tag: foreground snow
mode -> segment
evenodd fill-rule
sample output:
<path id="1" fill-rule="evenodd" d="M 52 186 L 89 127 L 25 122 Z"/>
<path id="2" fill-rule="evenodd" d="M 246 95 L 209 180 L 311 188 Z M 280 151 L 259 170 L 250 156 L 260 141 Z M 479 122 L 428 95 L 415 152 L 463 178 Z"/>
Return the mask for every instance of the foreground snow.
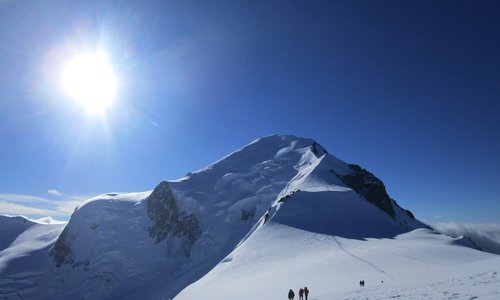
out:
<path id="1" fill-rule="evenodd" d="M 389 299 L 393 298 L 408 299 L 500 299 L 500 256 L 477 251 L 460 245 L 457 239 L 438 234 L 426 229 L 420 229 L 391 238 L 377 239 L 349 239 L 314 233 L 271 222 L 256 232 L 242 245 L 227 257 L 215 268 L 200 280 L 187 288 L 177 296 L 175 300 L 194 299 L 255 299 L 257 291 L 261 299 L 285 299 L 287 291 L 292 288 L 297 295 L 298 288 L 307 286 L 311 292 L 309 299 L 325 300 L 336 299 Z M 366 284 L 364 288 L 359 287 L 359 280 L 364 280 Z"/>
<path id="2" fill-rule="evenodd" d="M 439 279 L 432 275 L 430 280 L 426 280 L 422 282 L 398 282 L 389 284 L 355 290 L 347 293 L 332 293 L 310 298 L 320 300 L 343 299 L 432 299 L 500 299 L 500 285 L 499 266 L 500 262 L 497 260 L 484 263 L 474 263 L 448 269 L 446 274 L 440 274 Z"/>

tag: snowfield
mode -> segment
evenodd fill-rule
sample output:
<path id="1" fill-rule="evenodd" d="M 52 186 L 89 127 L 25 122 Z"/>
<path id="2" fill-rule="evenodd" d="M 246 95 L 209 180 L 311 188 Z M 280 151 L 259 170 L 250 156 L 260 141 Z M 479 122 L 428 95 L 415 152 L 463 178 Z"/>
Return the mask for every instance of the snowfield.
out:
<path id="1" fill-rule="evenodd" d="M 476 250 L 478 245 L 466 237 L 452 237 L 437 233 L 414 217 L 411 212 L 402 208 L 388 195 L 382 182 L 371 173 L 359 166 L 347 164 L 332 156 L 312 139 L 273 135 L 259 139 L 200 170 L 189 173 L 179 180 L 163 181 L 150 191 L 139 193 L 109 193 L 88 200 L 76 210 L 67 224 L 54 223 L 49 220 L 35 222 L 21 217 L 0 216 L 0 299 L 256 299 L 285 299 L 289 288 L 295 290 L 298 300 L 298 288 L 307 286 L 311 292 L 309 299 L 500 299 L 500 256 Z M 359 288 L 359 280 L 365 280 L 365 287 Z"/>
<path id="2" fill-rule="evenodd" d="M 300 287 L 307 286 L 311 292 L 309 299 L 327 300 L 338 299 L 500 299 L 500 256 L 481 252 L 457 244 L 458 240 L 450 237 L 437 234 L 427 229 L 420 229 L 391 238 L 358 240 L 320 234 L 297 229 L 271 222 L 256 233 L 204 277 L 181 292 L 175 299 L 254 299 L 257 294 L 266 299 L 286 299 L 286 294 L 291 287 L 297 295 Z M 359 288 L 359 280 L 365 280 L 365 287 Z"/>

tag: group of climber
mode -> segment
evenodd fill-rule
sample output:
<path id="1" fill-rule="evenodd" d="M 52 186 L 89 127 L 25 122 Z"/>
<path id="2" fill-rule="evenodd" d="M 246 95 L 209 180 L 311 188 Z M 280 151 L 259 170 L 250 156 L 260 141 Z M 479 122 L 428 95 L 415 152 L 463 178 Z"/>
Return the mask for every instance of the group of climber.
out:
<path id="1" fill-rule="evenodd" d="M 308 300 L 309 291 L 307 287 L 303 287 L 305 288 L 300 288 L 298 294 L 299 292 L 299 300 L 304 300 L 304 296 L 305 296 L 305 300 Z M 289 300 L 293 300 L 295 296 L 295 294 L 291 288 L 288 293 L 288 298 Z"/>
<path id="2" fill-rule="evenodd" d="M 308 300 L 309 291 L 307 287 L 303 287 L 305 288 L 300 288 L 298 294 L 299 292 L 299 300 L 304 300 L 304 296 L 305 296 L 305 300 Z M 290 300 L 294 300 L 295 294 L 293 290 L 291 288 L 288 293 L 288 299 Z M 366 281 L 362 280 L 359 283 L 360 287 L 364 287 L 365 286 L 365 282 Z M 384 282 L 382 281 L 381 281 L 382 283 Z"/>

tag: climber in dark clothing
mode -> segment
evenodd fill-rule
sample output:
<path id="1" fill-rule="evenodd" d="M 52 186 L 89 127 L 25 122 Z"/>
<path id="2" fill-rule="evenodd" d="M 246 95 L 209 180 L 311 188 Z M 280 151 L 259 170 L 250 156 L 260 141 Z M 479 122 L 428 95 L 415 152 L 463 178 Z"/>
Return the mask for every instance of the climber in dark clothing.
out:
<path id="1" fill-rule="evenodd" d="M 292 289 L 290 289 L 288 293 L 288 298 L 289 300 L 293 300 L 295 295 Z"/>
<path id="2" fill-rule="evenodd" d="M 305 287 L 304 290 L 305 300 L 308 300 L 308 297 L 309 291 L 307 287 Z"/>

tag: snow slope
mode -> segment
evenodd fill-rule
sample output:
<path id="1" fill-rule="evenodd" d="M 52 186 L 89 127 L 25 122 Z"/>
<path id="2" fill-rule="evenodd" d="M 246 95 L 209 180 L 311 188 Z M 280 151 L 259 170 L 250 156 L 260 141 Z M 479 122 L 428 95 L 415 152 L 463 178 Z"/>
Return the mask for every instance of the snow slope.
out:
<path id="1" fill-rule="evenodd" d="M 0 251 L 5 249 L 23 232 L 28 228 L 35 224 L 35 222 L 21 216 L 0 215 Z"/>
<path id="2" fill-rule="evenodd" d="M 259 139 L 205 168 L 188 174 L 179 180 L 161 182 L 154 190 L 141 193 L 110 193 L 90 199 L 76 210 L 63 231 L 60 225 L 41 244 L 28 246 L 25 252 L 11 246 L 0 253 L 15 253 L 16 260 L 7 255 L 3 261 L 7 271 L 0 273 L 0 299 L 171 299 L 200 299 L 220 295 L 226 289 L 229 294 L 243 299 L 257 290 L 268 298 L 280 297 L 293 286 L 297 287 L 307 280 L 316 295 L 351 291 L 348 287 L 363 277 L 368 282 L 397 282 L 396 278 L 411 278 L 433 268 L 441 271 L 440 264 L 451 265 L 487 260 L 492 256 L 458 245 L 464 241 L 435 234 L 387 195 L 383 183 L 372 174 L 356 165 L 349 165 L 330 155 L 315 140 L 275 135 Z M 331 280 L 339 283 L 344 289 L 332 289 Z M 418 273 L 403 270 L 402 264 L 414 268 Z M 6 241 L 15 237 L 22 228 L 5 237 Z M 26 259 L 20 253 L 36 258 L 36 262 Z M 37 234 L 31 234 L 29 240 L 40 240 Z"/>
<path id="3" fill-rule="evenodd" d="M 51 265 L 51 261 L 49 257 L 48 250 L 54 243 L 66 224 L 59 222 L 51 222 L 30 220 L 20 216 L 10 216 L 0 215 L 0 243 L 7 246 L 0 251 L 0 299 L 24 299 L 20 291 L 27 290 L 34 293 L 38 284 L 45 281 L 45 271 Z"/>
<path id="4" fill-rule="evenodd" d="M 307 231 L 270 221 L 234 251 L 204 277 L 181 292 L 175 299 L 253 299 L 257 296 L 267 299 L 285 299 L 288 289 L 293 289 L 297 295 L 298 288 L 307 286 L 311 292 L 309 299 L 430 299 L 497 299 L 500 295 L 500 256 L 478 251 L 459 245 L 457 239 L 435 233 L 427 229 L 419 229 L 390 238 L 351 239 Z M 358 284 L 360 280 L 365 280 L 365 288 L 360 288 Z"/>

